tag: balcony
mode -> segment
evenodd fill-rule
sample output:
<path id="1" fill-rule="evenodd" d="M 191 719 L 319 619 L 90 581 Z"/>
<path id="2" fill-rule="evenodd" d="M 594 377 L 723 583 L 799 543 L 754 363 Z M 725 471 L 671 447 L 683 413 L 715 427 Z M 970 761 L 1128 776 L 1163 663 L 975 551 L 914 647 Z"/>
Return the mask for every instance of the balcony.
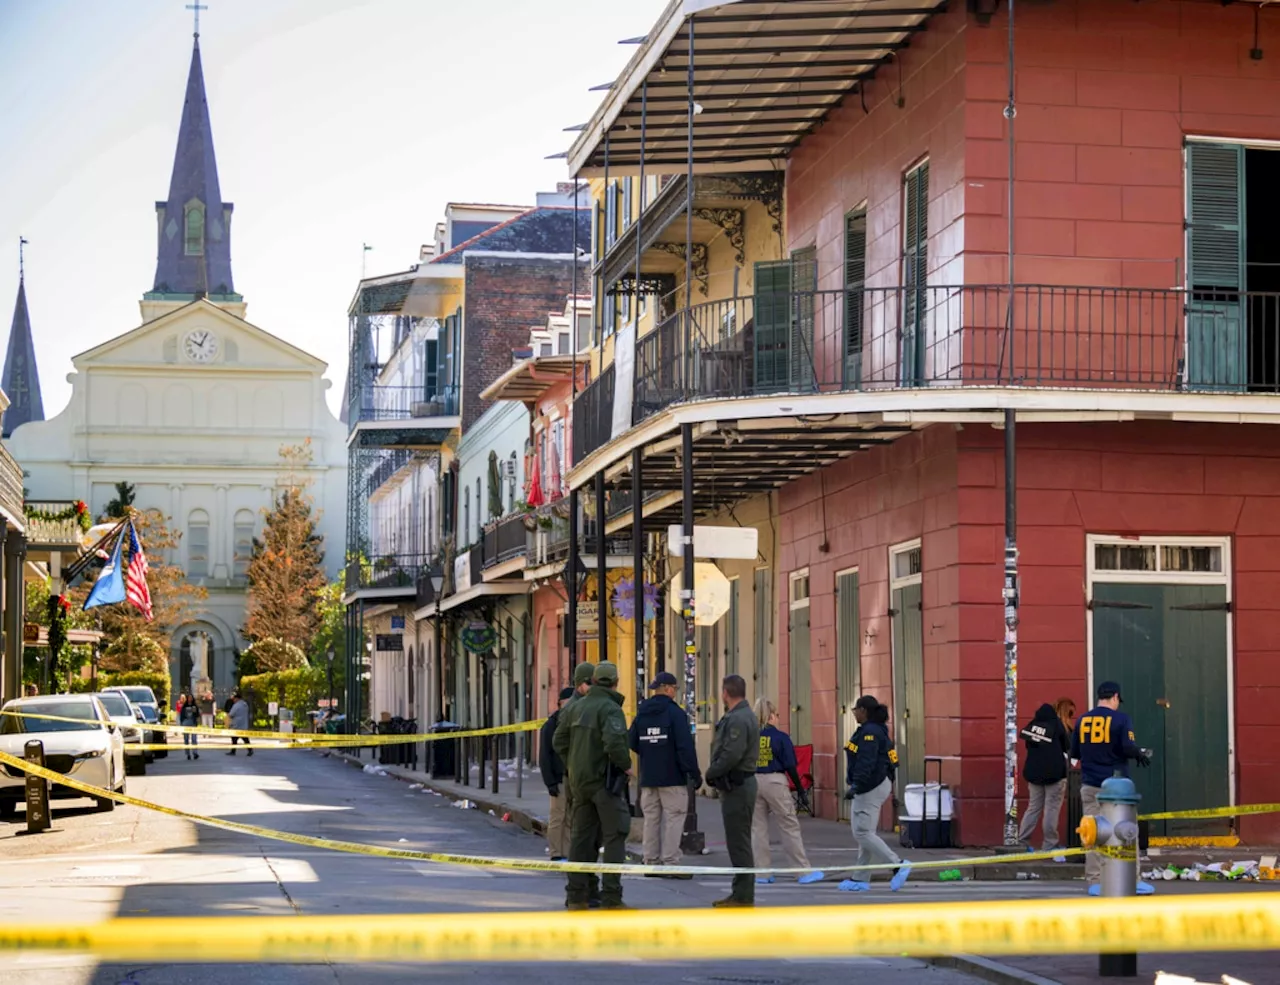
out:
<path id="1" fill-rule="evenodd" d="M 1010 292 L 1008 286 L 902 287 L 764 294 L 701 304 L 677 312 L 638 342 L 631 423 L 639 424 L 678 403 L 751 397 L 999 387 L 1142 391 L 1148 393 L 1280 394 L 1280 294 L 1230 292 L 1205 294 L 1174 290 L 1022 285 Z M 613 412 L 613 381 L 602 374 L 575 401 L 575 466 L 610 441 Z"/>
<path id="2" fill-rule="evenodd" d="M 491 525 L 485 530 L 483 538 L 483 558 L 481 564 L 483 570 L 489 570 L 524 557 L 528 554 L 530 532 L 526 522 L 532 518 L 525 514 L 516 514 L 502 519 Z"/>
<path id="3" fill-rule="evenodd" d="M 349 442 L 364 447 L 417 447 L 438 445 L 459 422 L 460 407 L 459 390 L 455 387 L 425 389 L 421 386 L 366 384 L 355 393 L 348 408 Z"/>
<path id="4" fill-rule="evenodd" d="M 18 470 L 18 497 L 14 516 L 21 516 L 25 513 L 26 536 L 28 544 L 32 546 L 70 549 L 74 553 L 79 553 L 83 532 L 75 512 L 75 501 L 43 501 L 23 503 L 21 495 L 21 471 L 5 449 L 0 448 L 0 505 L 7 511 L 13 509 L 9 502 L 12 492 L 8 487 L 10 482 L 7 466 L 11 464 Z"/>
<path id="5" fill-rule="evenodd" d="M 23 515 L 24 492 L 23 485 L 23 470 L 6 448 L 0 445 L 0 508 L 15 520 Z M 57 504 L 63 506 L 70 504 Z"/>
<path id="6" fill-rule="evenodd" d="M 410 598 L 416 596 L 418 575 L 434 561 L 433 556 L 424 554 L 387 554 L 348 563 L 345 570 L 345 588 L 347 593 L 368 592 L 368 597 L 389 597 L 403 595 Z"/>

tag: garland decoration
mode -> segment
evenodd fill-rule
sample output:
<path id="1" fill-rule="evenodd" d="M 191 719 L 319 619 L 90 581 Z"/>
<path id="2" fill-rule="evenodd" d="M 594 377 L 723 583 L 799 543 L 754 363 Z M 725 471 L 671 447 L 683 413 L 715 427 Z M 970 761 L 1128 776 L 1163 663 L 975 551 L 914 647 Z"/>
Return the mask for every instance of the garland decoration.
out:
<path id="1" fill-rule="evenodd" d="M 74 519 L 83 532 L 88 532 L 92 526 L 92 518 L 86 503 L 82 500 L 77 500 L 65 508 L 56 512 L 39 509 L 29 504 L 24 504 L 24 514 L 26 518 L 51 523 L 59 523 Z"/>

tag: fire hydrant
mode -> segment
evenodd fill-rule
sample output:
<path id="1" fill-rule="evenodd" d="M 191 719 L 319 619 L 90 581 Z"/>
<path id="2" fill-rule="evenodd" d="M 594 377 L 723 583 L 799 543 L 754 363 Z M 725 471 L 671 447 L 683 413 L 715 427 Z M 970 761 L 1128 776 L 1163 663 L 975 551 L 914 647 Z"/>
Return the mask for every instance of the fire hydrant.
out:
<path id="1" fill-rule="evenodd" d="M 1104 781 L 1097 799 L 1101 809 L 1101 816 L 1084 816 L 1077 830 L 1082 846 L 1088 850 L 1096 848 L 1110 849 L 1102 856 L 1101 897 L 1131 897 L 1137 895 L 1139 830 L 1137 806 L 1141 799 L 1132 780 L 1126 777 L 1116 776 Z M 1137 977 L 1137 954 L 1102 954 L 1100 958 L 1099 977 Z"/>

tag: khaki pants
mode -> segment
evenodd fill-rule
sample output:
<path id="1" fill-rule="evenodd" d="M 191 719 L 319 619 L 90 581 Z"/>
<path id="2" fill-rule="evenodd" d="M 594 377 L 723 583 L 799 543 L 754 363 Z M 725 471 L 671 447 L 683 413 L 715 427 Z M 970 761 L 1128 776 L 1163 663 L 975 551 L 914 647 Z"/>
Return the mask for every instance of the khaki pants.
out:
<path id="1" fill-rule="evenodd" d="M 681 841 L 688 809 L 689 790 L 686 786 L 641 787 L 641 807 L 644 818 L 643 847 L 644 864 L 680 865 L 682 859 Z"/>
<path id="2" fill-rule="evenodd" d="M 547 831 L 547 839 L 550 858 L 567 858 L 568 854 L 570 835 L 569 827 L 566 815 L 566 795 L 562 787 L 560 795 L 549 797 L 549 817 Z"/>
<path id="3" fill-rule="evenodd" d="M 777 821 L 782 847 L 791 868 L 808 868 L 809 864 L 802 840 L 793 797 L 785 773 L 757 773 L 758 790 L 752 825 L 753 855 L 755 867 L 766 868 L 771 866 L 769 817 L 774 817 Z"/>
<path id="4" fill-rule="evenodd" d="M 1101 787 L 1081 784 L 1081 812 L 1083 816 L 1100 816 L 1098 797 Z M 1086 853 L 1085 862 L 1085 872 L 1087 884 L 1096 884 L 1100 882 L 1102 861 L 1102 856 L 1091 851 Z"/>
<path id="5" fill-rule="evenodd" d="M 882 807 L 892 794 L 892 782 L 887 778 L 873 790 L 853 797 L 850 821 L 853 835 L 859 847 L 858 864 L 863 867 L 874 863 L 898 865 L 902 859 L 878 836 L 877 829 Z M 852 878 L 867 881 L 872 877 L 872 870 L 851 873 Z"/>
<path id="6" fill-rule="evenodd" d="M 1067 779 L 1047 784 L 1029 783 L 1029 803 L 1017 837 L 1020 843 L 1028 844 L 1043 814 L 1043 836 L 1042 847 L 1045 852 L 1062 846 L 1059 839 L 1059 826 L 1061 811 L 1067 788 Z"/>

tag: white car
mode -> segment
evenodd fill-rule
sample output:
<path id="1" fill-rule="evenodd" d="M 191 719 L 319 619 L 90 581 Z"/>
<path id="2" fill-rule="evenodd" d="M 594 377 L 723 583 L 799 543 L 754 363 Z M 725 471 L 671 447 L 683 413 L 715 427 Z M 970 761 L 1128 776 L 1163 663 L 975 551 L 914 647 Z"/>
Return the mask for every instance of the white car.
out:
<path id="1" fill-rule="evenodd" d="M 6 703 L 2 710 L 74 719 L 67 721 L 0 715 L 0 751 L 22 758 L 26 742 L 37 738 L 43 743 L 46 767 L 91 785 L 124 793 L 126 785 L 123 742 L 120 731 L 102 705 L 92 694 L 43 696 L 19 699 Z M 12 818 L 19 803 L 25 801 L 25 772 L 6 763 L 0 771 L 0 818 Z M 49 794 L 54 798 L 80 798 L 88 795 L 53 783 Z M 107 798 L 95 798 L 100 810 L 111 811 L 116 803 Z"/>
<path id="2" fill-rule="evenodd" d="M 146 725 L 158 725 L 160 720 L 158 703 L 151 688 L 147 686 L 116 686 L 105 688 L 102 693 L 119 693 L 141 714 L 140 720 Z M 144 729 L 143 742 L 148 745 L 167 745 L 167 733 L 163 728 Z M 149 763 L 156 759 L 167 757 L 167 750 L 148 752 L 144 757 L 145 762 Z"/>
<path id="3" fill-rule="evenodd" d="M 106 691 L 94 695 L 105 709 L 109 717 L 117 726 L 124 745 L 126 772 L 139 774 L 145 774 L 146 764 L 146 753 L 142 747 L 144 727 L 139 714 L 121 693 Z"/>

